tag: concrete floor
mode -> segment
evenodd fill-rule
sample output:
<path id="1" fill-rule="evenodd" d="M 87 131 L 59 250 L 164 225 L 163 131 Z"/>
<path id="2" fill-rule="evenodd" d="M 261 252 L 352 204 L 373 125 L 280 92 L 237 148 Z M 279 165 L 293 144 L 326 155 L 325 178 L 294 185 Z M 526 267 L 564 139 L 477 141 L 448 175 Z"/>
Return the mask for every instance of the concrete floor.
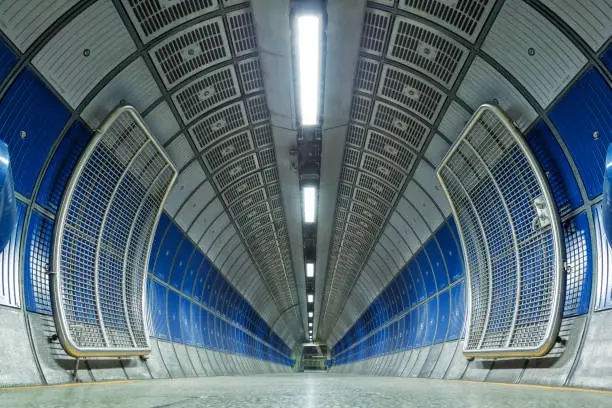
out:
<path id="1" fill-rule="evenodd" d="M 350 377 L 317 373 L 244 377 L 222 377 L 84 384 L 73 386 L 58 386 L 0 390 L 0 407 L 31 407 L 58 408 L 81 407 L 89 408 L 112 407 L 186 408 L 207 407 L 247 408 L 251 407 L 340 408 L 450 407 L 454 408 L 471 407 L 514 407 L 529 408 L 552 407 L 586 407 L 591 408 L 612 406 L 612 392 L 589 391 L 510 385 L 381 377 Z"/>

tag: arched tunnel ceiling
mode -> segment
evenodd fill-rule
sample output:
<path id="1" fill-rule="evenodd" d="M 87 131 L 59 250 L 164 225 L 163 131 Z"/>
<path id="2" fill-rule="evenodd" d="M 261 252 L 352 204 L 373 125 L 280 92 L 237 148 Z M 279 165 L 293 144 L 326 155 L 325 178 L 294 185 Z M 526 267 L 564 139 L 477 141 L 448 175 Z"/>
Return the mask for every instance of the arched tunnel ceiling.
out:
<path id="1" fill-rule="evenodd" d="M 289 0 L 82 0 L 0 1 L 0 28 L 13 44 L 32 60 L 30 65 L 89 126 L 95 129 L 114 107 L 122 101 L 136 106 L 181 172 L 164 208 L 290 347 L 304 338 L 306 309 L 299 188 L 298 175 L 290 170 L 289 149 L 295 144 L 296 134 Z M 376 0 L 327 0 L 323 141 L 320 185 L 315 300 L 315 338 L 334 344 L 451 212 L 433 172 L 475 108 L 484 102 L 496 101 L 525 131 L 584 67 L 590 54 L 602 47 L 612 33 L 612 6 L 609 0 Z"/>
<path id="2" fill-rule="evenodd" d="M 483 103 L 494 102 L 503 108 L 521 131 L 526 130 L 587 64 L 587 55 L 592 55 L 603 46 L 612 33 L 612 3 L 608 1 L 462 0 L 377 0 L 368 2 L 365 12 L 358 59 L 355 70 L 350 116 L 339 174 L 333 229 L 329 236 L 329 256 L 324 284 L 318 287 L 317 296 L 321 302 L 319 311 L 315 315 L 315 336 L 333 345 L 341 338 L 382 290 L 451 213 L 450 206 L 435 176 L 435 169 L 475 109 Z"/>

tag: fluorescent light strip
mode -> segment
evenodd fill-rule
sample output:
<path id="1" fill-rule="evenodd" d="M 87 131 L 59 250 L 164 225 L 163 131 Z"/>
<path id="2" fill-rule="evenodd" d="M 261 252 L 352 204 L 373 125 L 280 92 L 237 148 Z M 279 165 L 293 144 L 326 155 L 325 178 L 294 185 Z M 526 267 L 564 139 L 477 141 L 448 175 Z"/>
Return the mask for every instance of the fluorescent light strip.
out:
<path id="1" fill-rule="evenodd" d="M 317 193 L 316 191 L 316 187 L 303 187 L 303 197 L 304 219 L 304 223 L 311 223 L 315 222 L 316 216 L 316 197 Z"/>
<path id="2" fill-rule="evenodd" d="M 321 17 L 318 15 L 302 15 L 296 17 L 297 39 L 297 51 L 300 104 L 301 126 L 318 126 L 320 94 L 321 46 Z"/>
<path id="3" fill-rule="evenodd" d="M 314 263 L 307 263 L 306 266 L 306 277 L 310 278 L 314 277 Z"/>
<path id="4" fill-rule="evenodd" d="M 313 303 L 314 301 L 314 296 L 313 294 L 309 294 L 308 293 L 307 298 L 308 303 Z"/>
<path id="5" fill-rule="evenodd" d="M 308 312 L 308 317 L 312 318 L 314 314 L 313 312 Z"/>

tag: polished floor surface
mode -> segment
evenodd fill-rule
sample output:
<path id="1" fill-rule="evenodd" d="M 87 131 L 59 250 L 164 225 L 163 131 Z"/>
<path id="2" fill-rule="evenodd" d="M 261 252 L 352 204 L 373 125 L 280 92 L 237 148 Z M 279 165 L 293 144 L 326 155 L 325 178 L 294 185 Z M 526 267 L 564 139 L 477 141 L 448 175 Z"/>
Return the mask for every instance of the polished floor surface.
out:
<path id="1" fill-rule="evenodd" d="M 245 377 L 225 377 L 104 383 L 5 390 L 0 390 L 0 407 L 31 407 L 58 408 L 81 407 L 89 408 L 110 407 L 189 408 L 193 407 L 228 408 L 274 407 L 309 408 L 341 408 L 450 407 L 454 408 L 473 407 L 514 407 L 529 408 L 552 407 L 612 407 L 612 392 L 570 390 L 512 385 L 380 377 L 349 377 L 320 373 Z"/>

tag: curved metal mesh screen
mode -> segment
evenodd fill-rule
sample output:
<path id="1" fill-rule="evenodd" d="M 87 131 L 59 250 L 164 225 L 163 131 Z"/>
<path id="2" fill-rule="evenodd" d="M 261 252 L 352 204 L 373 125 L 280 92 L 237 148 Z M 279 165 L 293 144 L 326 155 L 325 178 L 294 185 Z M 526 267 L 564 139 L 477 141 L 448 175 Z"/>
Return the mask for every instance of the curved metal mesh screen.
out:
<path id="1" fill-rule="evenodd" d="M 529 149 L 516 129 L 498 108 L 484 104 L 478 110 L 438 169 L 438 176 L 452 205 L 454 215 L 458 224 L 465 256 L 468 285 L 468 315 L 464 354 L 468 356 L 494 357 L 513 356 L 539 356 L 548 352 L 556 339 L 563 307 L 563 284 L 562 246 L 558 216 L 547 182 Z"/>
<path id="2" fill-rule="evenodd" d="M 56 225 L 54 246 L 53 311 L 60 341 L 68 353 L 76 357 L 110 355 L 146 355 L 150 348 L 144 312 L 144 289 L 147 265 L 153 232 L 159 218 L 165 198 L 176 177 L 177 172 L 170 160 L 147 130 L 138 114 L 132 107 L 125 106 L 113 111 L 81 158 L 66 190 Z"/>

